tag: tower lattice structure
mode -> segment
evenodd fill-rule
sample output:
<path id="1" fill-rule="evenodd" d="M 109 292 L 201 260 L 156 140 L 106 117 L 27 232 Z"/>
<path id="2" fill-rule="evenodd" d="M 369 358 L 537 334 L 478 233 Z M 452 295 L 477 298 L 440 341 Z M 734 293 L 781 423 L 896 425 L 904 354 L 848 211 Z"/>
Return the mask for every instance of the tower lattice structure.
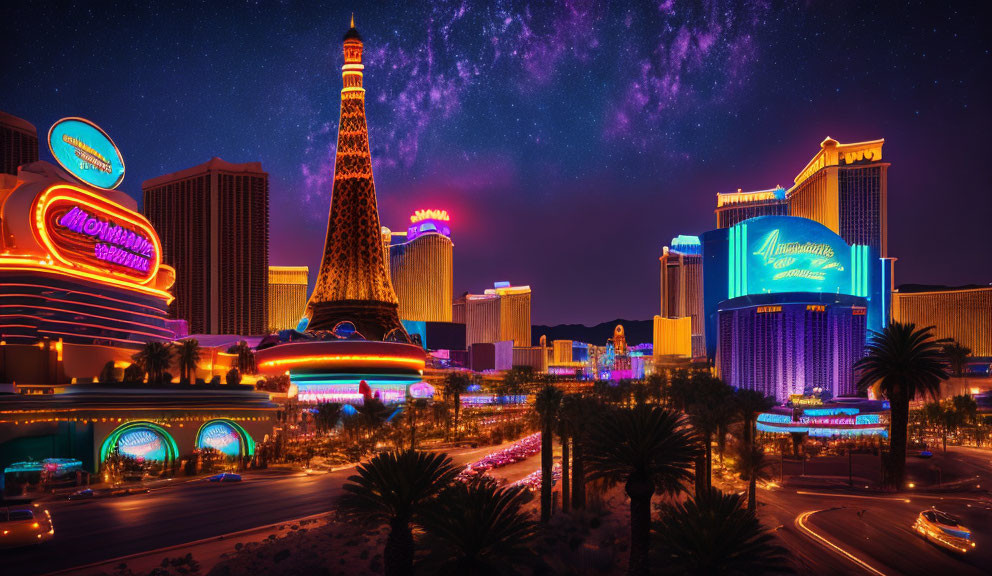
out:
<path id="1" fill-rule="evenodd" d="M 341 322 L 351 322 L 364 337 L 371 340 L 395 339 L 404 341 L 409 340 L 398 318 L 398 301 L 387 274 L 383 253 L 365 110 L 365 91 L 363 87 L 362 40 L 356 29 L 353 19 L 343 42 L 344 64 L 342 68 L 343 86 L 341 93 L 341 107 L 331 202 L 324 251 L 314 290 L 307 305 L 308 331 L 332 330 Z"/>

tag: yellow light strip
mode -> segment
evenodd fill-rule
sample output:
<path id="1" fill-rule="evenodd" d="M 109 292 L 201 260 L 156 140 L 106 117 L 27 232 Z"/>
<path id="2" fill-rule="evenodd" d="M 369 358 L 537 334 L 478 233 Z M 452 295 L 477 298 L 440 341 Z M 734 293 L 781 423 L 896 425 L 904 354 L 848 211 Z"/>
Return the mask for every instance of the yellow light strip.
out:
<path id="1" fill-rule="evenodd" d="M 169 292 L 146 286 L 109 277 L 78 270 L 52 262 L 47 262 L 22 258 L 9 258 L 0 256 L 0 269 L 9 270 L 32 271 L 38 271 L 63 274 L 89 280 L 101 284 L 110 284 L 165 299 L 167 304 L 172 302 L 174 298 Z"/>

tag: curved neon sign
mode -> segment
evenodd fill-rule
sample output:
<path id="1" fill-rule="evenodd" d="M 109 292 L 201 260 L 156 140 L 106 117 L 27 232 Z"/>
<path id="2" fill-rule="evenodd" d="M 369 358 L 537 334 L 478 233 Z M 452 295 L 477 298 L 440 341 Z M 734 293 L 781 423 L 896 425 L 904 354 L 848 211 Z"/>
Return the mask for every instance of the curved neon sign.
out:
<path id="1" fill-rule="evenodd" d="M 152 226 L 144 217 L 92 192 L 70 185 L 55 185 L 40 194 L 35 201 L 31 223 L 36 237 L 52 256 L 63 264 L 139 284 L 147 284 L 155 278 L 161 263 L 161 244 Z"/>
<path id="2" fill-rule="evenodd" d="M 71 117 L 59 120 L 49 129 L 48 142 L 53 156 L 58 163 L 75 177 L 86 184 L 103 189 L 117 188 L 123 179 L 125 170 L 124 162 L 119 150 L 109 136 L 95 124 L 83 118 Z"/>

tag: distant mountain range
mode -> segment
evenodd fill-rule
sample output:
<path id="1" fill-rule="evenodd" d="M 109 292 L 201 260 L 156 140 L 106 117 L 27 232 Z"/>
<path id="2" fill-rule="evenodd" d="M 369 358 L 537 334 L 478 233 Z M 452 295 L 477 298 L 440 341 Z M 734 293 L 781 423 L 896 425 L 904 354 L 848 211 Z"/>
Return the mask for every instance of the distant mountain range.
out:
<path id="1" fill-rule="evenodd" d="M 619 324 L 623 325 L 628 345 L 634 345 L 653 342 L 653 320 L 633 320 L 618 319 L 591 326 L 587 326 L 579 324 L 564 324 L 552 326 L 536 325 L 532 326 L 532 344 L 537 345 L 542 334 L 547 336 L 548 346 L 554 340 L 570 340 L 584 342 L 601 346 L 606 344 L 607 339 L 612 338 L 615 327 Z"/>

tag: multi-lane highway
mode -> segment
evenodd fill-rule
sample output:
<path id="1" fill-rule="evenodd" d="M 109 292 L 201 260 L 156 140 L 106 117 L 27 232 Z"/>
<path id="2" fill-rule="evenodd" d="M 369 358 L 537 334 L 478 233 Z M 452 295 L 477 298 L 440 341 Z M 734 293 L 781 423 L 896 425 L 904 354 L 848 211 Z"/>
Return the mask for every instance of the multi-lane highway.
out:
<path id="1" fill-rule="evenodd" d="M 246 473 L 242 483 L 212 483 L 201 480 L 182 482 L 144 494 L 67 502 L 50 502 L 45 505 L 51 512 L 56 531 L 55 538 L 39 547 L 0 551 L 0 573 L 7 575 L 43 574 L 230 533 L 311 515 L 330 510 L 346 479 L 355 471 L 349 468 L 332 472 L 307 476 L 301 473 L 283 474 L 266 472 Z M 494 449 L 490 448 L 452 451 L 453 460 L 461 466 Z"/>
<path id="2" fill-rule="evenodd" d="M 877 576 L 952 574 L 964 576 L 989 573 L 992 562 L 992 503 L 986 490 L 992 483 L 992 459 L 987 451 L 954 449 L 946 460 L 955 460 L 975 473 L 975 483 L 968 491 L 944 494 L 918 493 L 883 495 L 835 490 L 780 487 L 759 492 L 759 512 L 766 525 L 773 527 L 803 574 L 873 574 Z M 243 483 L 219 484 L 197 481 L 181 483 L 145 494 L 88 501 L 49 503 L 56 529 L 56 538 L 41 547 L 1 552 L 3 575 L 43 574 L 312 515 L 329 510 L 352 468 L 313 476 L 261 472 L 246 475 Z M 918 537 L 910 528 L 917 514 L 931 505 L 958 516 L 974 533 L 978 546 L 964 557 L 950 554 Z M 538 456 L 499 472 L 511 480 L 537 469 Z M 456 451 L 454 458 L 459 465 L 470 462 L 492 449 Z"/>

